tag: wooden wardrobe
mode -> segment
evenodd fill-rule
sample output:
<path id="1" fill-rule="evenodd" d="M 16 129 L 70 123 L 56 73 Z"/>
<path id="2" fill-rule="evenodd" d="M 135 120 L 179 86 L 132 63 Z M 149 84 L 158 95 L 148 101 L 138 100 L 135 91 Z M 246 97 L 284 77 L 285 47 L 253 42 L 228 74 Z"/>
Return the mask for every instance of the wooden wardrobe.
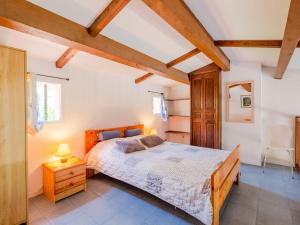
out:
<path id="1" fill-rule="evenodd" d="M 190 79 L 191 97 L 191 145 L 206 147 L 220 149 L 221 147 L 221 98 L 220 71 L 219 67 L 212 63 L 193 72 L 189 74 Z"/>
<path id="2" fill-rule="evenodd" d="M 27 224 L 27 163 L 26 140 L 26 87 L 26 54 L 24 51 L 7 47 L 0 46 L 0 179 L 0 224 L 4 225 Z"/>

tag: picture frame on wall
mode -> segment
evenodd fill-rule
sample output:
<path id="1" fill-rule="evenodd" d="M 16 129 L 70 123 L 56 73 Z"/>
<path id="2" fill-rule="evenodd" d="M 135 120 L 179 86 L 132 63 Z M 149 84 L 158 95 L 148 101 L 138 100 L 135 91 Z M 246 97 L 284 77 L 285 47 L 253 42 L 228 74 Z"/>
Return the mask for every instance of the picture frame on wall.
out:
<path id="1" fill-rule="evenodd" d="M 251 108 L 252 104 L 252 102 L 251 95 L 241 95 L 241 108 Z"/>

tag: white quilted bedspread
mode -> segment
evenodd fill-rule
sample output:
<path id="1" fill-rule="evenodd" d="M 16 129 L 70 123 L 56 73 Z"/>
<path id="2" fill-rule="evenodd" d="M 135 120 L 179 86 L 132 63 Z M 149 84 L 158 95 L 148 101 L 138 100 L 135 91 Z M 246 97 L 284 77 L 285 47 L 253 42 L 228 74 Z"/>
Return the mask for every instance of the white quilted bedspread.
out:
<path id="1" fill-rule="evenodd" d="M 211 149 L 167 142 L 153 148 L 149 148 L 143 151 L 126 154 L 119 151 L 116 146 L 115 141 L 120 139 L 113 139 L 108 141 L 100 142 L 91 150 L 87 156 L 87 162 L 88 168 L 92 168 L 102 173 L 125 182 L 146 191 L 163 200 L 183 210 L 198 219 L 203 223 L 208 225 L 212 223 L 212 208 L 210 200 L 210 179 L 211 175 L 220 163 L 226 159 L 230 152 L 222 150 L 218 151 Z"/>

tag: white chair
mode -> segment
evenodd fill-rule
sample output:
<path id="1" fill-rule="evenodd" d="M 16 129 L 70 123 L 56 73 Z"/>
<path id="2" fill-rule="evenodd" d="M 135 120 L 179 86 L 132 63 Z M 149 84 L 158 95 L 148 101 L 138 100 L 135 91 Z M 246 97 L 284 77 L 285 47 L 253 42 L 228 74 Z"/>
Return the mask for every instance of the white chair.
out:
<path id="1" fill-rule="evenodd" d="M 267 131 L 267 136 L 268 144 L 266 147 L 266 149 L 263 162 L 263 173 L 265 168 L 267 160 L 268 153 L 271 151 L 284 151 L 288 153 L 289 154 L 290 162 L 291 169 L 292 179 L 294 178 L 294 162 L 293 158 L 295 149 L 290 147 L 291 142 L 293 134 L 293 133 L 292 129 L 288 126 L 287 125 L 283 125 L 277 124 L 279 125 L 274 125 L 270 127 Z"/>

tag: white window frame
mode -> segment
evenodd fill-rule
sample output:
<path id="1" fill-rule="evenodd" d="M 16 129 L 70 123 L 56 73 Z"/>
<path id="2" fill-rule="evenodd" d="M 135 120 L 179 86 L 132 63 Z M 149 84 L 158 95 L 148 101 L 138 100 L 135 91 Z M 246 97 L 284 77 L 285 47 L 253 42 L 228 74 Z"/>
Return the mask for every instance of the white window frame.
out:
<path id="1" fill-rule="evenodd" d="M 52 84 L 59 84 L 60 86 L 60 103 L 59 101 L 60 108 L 60 112 L 59 119 L 50 121 L 49 120 L 41 121 L 46 124 L 57 123 L 62 122 L 63 118 L 63 86 L 62 82 L 57 82 L 53 81 L 53 79 L 50 80 L 49 78 L 43 78 L 34 76 L 32 88 L 33 96 L 32 94 L 33 104 L 33 111 L 35 111 L 37 102 L 37 83 L 40 82 L 45 83 L 46 87 L 44 89 L 44 99 L 45 105 L 44 103 L 45 108 L 44 109 L 46 115 L 47 113 L 47 90 L 47 83 Z M 32 113 L 32 116 L 35 117 L 36 121 L 38 120 L 37 116 L 37 112 Z M 45 118 L 48 116 L 44 115 Z"/>

